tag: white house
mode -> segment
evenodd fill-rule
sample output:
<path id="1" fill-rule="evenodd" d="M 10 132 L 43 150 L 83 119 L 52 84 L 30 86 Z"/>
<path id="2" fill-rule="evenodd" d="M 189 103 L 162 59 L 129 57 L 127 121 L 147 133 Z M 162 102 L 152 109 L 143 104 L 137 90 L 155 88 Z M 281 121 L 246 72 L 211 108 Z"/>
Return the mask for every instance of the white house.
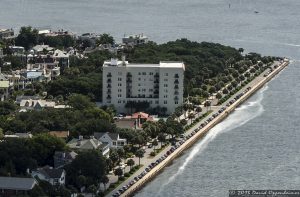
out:
<path id="1" fill-rule="evenodd" d="M 101 151 L 103 156 L 109 157 L 109 147 L 108 143 L 102 142 L 97 139 L 96 139 L 93 137 L 92 137 L 89 139 L 84 139 L 83 136 L 79 136 L 79 138 L 77 139 L 73 139 L 67 143 L 67 146 L 74 150 L 82 151 L 89 150 L 99 150 Z"/>
<path id="2" fill-rule="evenodd" d="M 127 144 L 126 139 L 124 139 L 120 138 L 118 133 L 114 133 L 106 132 L 107 133 L 101 132 L 95 132 L 94 135 L 95 138 L 104 143 L 108 143 L 110 148 L 121 148 L 125 145 Z"/>
<path id="3" fill-rule="evenodd" d="M 183 102 L 183 86 L 185 66 L 183 62 L 161 62 L 158 64 L 132 64 L 125 60 L 119 61 L 116 59 L 112 59 L 109 61 L 105 61 L 103 65 L 103 87 L 102 91 L 104 105 L 114 105 L 116 109 L 119 113 L 125 113 L 129 111 L 125 108 L 127 102 L 148 102 L 151 108 L 160 107 L 166 109 L 168 114 L 173 113 L 176 107 L 180 106 Z"/>
<path id="4" fill-rule="evenodd" d="M 34 177 L 34 178 L 38 177 L 38 179 L 43 180 L 48 182 L 52 185 L 64 185 L 65 183 L 65 179 L 66 173 L 64 169 L 54 169 L 51 167 L 46 166 L 42 168 L 39 168 L 31 173 L 32 177 Z"/>

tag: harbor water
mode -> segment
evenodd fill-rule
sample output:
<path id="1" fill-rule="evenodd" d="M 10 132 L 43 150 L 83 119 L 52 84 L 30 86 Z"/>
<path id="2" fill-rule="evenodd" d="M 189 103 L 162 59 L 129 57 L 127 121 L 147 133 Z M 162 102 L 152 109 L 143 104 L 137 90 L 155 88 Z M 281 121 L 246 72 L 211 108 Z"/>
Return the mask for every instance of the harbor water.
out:
<path id="1" fill-rule="evenodd" d="M 154 0 L 150 1 L 140 0 L 50 0 L 0 0 L 0 28 L 19 28 L 25 25 L 42 28 L 67 29 L 77 33 L 93 32 L 98 33 L 106 32 L 112 34 L 119 42 L 124 34 L 143 33 L 153 40 L 159 43 L 184 37 L 199 42 L 203 41 L 216 42 L 227 45 L 244 48 L 246 52 L 257 52 L 265 55 L 284 56 L 292 59 L 291 64 L 240 107 L 224 121 L 211 130 L 207 136 L 196 144 L 168 167 L 144 188 L 135 195 L 139 197 L 180 197 L 184 196 L 195 197 L 217 197 L 228 196 L 228 190 L 235 189 L 299 189 L 300 181 L 300 104 L 300 19 L 300 0 L 213 0 L 209 1 L 201 0 Z"/>

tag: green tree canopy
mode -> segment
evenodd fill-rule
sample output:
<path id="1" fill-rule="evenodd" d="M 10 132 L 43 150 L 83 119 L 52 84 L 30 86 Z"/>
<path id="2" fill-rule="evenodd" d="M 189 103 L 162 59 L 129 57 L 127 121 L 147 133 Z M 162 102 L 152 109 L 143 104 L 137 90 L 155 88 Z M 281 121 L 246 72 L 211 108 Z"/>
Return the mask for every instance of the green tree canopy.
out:
<path id="1" fill-rule="evenodd" d="M 67 178 L 67 182 L 70 184 L 76 185 L 76 177 L 82 175 L 86 177 L 88 182 L 87 185 L 98 184 L 106 173 L 106 164 L 105 159 L 100 152 L 99 152 L 95 150 L 91 150 L 93 151 L 88 151 L 80 153 L 73 161 L 71 164 L 66 167 L 67 173 L 68 174 Z M 77 187 L 81 187 L 78 184 Z"/>
<path id="2" fill-rule="evenodd" d="M 25 27 L 21 27 L 19 34 L 16 39 L 15 41 L 17 46 L 22 46 L 27 50 L 28 50 L 37 44 L 38 44 L 38 30 L 33 28 L 29 26 Z"/>

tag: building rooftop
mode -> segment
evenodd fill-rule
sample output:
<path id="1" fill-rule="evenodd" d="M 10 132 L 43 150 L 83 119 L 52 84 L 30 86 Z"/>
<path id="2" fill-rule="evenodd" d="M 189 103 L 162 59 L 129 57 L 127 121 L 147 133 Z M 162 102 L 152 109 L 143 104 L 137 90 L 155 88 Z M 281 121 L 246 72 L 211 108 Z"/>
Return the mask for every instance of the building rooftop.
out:
<path id="1" fill-rule="evenodd" d="M 183 62 L 180 62 L 162 61 L 158 64 L 144 64 L 134 63 L 130 63 L 127 61 L 120 61 L 116 59 L 112 59 L 109 61 L 105 61 L 103 67 L 116 66 L 123 66 L 137 68 L 135 67 L 140 67 L 140 68 L 144 67 L 163 68 L 183 68 L 185 71 L 185 66 Z"/>
<path id="2" fill-rule="evenodd" d="M 31 178 L 27 178 L 11 177 L 0 177 L 0 189 L 13 190 L 29 190 L 33 189 L 33 187 L 37 184 L 35 180 L 36 179 Z"/>
<path id="3" fill-rule="evenodd" d="M 41 98 L 38 96 L 27 96 L 21 95 L 23 96 L 17 96 L 16 99 L 16 103 L 19 104 L 21 104 L 19 103 L 23 100 L 38 100 Z"/>
<path id="4" fill-rule="evenodd" d="M 90 139 L 80 139 L 82 140 L 77 139 L 73 139 L 67 143 L 67 147 L 68 146 L 72 149 L 78 149 L 87 150 L 96 149 L 100 147 L 101 148 L 100 144 L 101 145 L 102 143 L 98 140 L 94 138 Z"/>
<path id="5" fill-rule="evenodd" d="M 9 81 L 0 81 L 0 88 L 8 88 L 9 86 Z"/>
<path id="6" fill-rule="evenodd" d="M 32 138 L 32 134 L 30 133 L 16 133 L 12 135 L 6 135 L 3 137 L 8 138 Z"/>
<path id="7" fill-rule="evenodd" d="M 53 48 L 48 45 L 37 45 L 33 47 L 33 50 L 37 52 L 43 52 L 44 49 L 48 51 L 54 50 L 54 48 Z"/>
<path id="8" fill-rule="evenodd" d="M 44 176 L 49 178 L 56 179 L 61 177 L 64 171 L 63 169 L 57 169 L 49 168 L 48 166 L 44 166 L 46 167 L 40 168 L 38 169 L 37 172 L 44 175 Z"/>
<path id="9" fill-rule="evenodd" d="M 119 128 L 135 128 L 135 124 L 136 120 L 132 119 L 126 119 L 122 118 L 124 119 L 116 119 L 115 121 L 115 125 Z"/>
<path id="10" fill-rule="evenodd" d="M 25 74 L 27 74 L 27 78 L 30 79 L 34 79 L 42 76 L 43 73 L 42 72 L 30 71 Z"/>
<path id="11" fill-rule="evenodd" d="M 103 132 L 94 132 L 94 137 L 97 139 L 101 138 L 103 135 L 108 134 L 109 137 L 113 140 L 117 140 L 119 135 L 118 133 Z"/>
<path id="12" fill-rule="evenodd" d="M 55 136 L 59 138 L 67 138 L 69 135 L 69 131 L 50 131 L 49 134 L 53 136 Z"/>
<path id="13" fill-rule="evenodd" d="M 135 35 L 128 35 L 126 36 L 125 34 L 123 38 L 128 39 L 147 39 L 148 37 L 143 34 L 139 34 Z"/>
<path id="14" fill-rule="evenodd" d="M 53 54 L 54 57 L 57 58 L 69 58 L 69 54 L 66 52 L 62 51 L 58 49 L 56 49 Z"/>

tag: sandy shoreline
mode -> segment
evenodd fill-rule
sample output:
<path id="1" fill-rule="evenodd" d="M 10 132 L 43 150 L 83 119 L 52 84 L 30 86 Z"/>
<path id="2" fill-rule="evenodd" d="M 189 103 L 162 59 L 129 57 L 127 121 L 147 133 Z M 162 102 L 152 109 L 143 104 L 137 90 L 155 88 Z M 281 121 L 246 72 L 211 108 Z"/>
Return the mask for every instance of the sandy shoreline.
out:
<path id="1" fill-rule="evenodd" d="M 161 162 L 156 166 L 142 178 L 133 185 L 121 195 L 122 197 L 135 195 L 133 194 L 139 190 L 149 181 L 162 171 L 164 167 L 168 165 L 184 151 L 190 147 L 195 143 L 201 138 L 207 134 L 209 130 L 222 121 L 231 113 L 241 104 L 250 97 L 263 86 L 281 71 L 290 63 L 287 61 L 285 61 L 282 63 L 267 76 L 262 79 L 252 86 L 250 90 L 238 99 L 238 100 L 228 107 L 227 107 L 225 111 L 215 118 L 193 136 L 189 139 L 185 141 L 185 143 L 180 146 L 171 154 L 167 158 Z M 196 127 L 200 126 L 201 122 L 200 122 L 190 129 L 192 130 Z"/>

